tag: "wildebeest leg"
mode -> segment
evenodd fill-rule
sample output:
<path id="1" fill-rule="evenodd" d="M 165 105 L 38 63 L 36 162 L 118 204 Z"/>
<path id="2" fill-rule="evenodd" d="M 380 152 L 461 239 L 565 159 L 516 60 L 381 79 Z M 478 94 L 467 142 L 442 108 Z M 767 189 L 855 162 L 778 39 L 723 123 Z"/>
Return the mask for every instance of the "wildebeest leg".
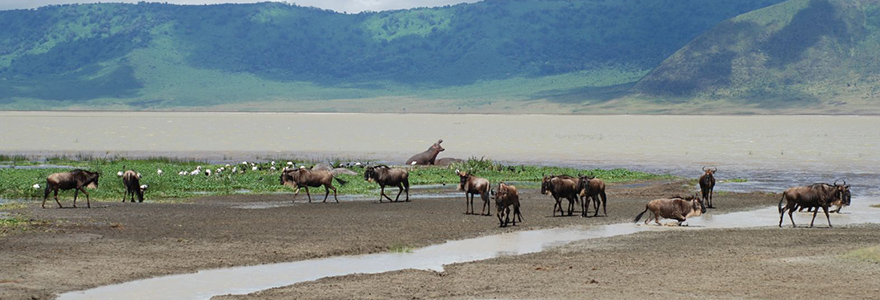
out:
<path id="1" fill-rule="evenodd" d="M 833 227 L 830 222 L 829 209 L 830 208 L 826 205 L 827 206 L 822 206 L 824 212 L 826 216 L 826 218 L 828 222 L 829 228 L 831 228 Z M 818 209 L 818 207 L 816 210 L 817 213 Z"/>
<path id="2" fill-rule="evenodd" d="M 76 203 L 77 198 L 79 190 L 79 188 L 76 188 L 75 191 L 75 193 L 73 201 L 73 208 L 77 208 Z"/>
<path id="3" fill-rule="evenodd" d="M 88 192 L 83 188 L 82 187 L 82 192 L 86 195 L 87 199 L 87 208 L 90 208 L 90 196 Z M 132 201 L 133 203 L 133 200 Z"/>
<path id="4" fill-rule="evenodd" d="M 794 221 L 793 220 L 793 214 L 794 210 L 792 209 L 788 209 L 788 214 L 791 222 L 794 228 L 795 226 L 796 228 L 796 225 Z"/>
<path id="5" fill-rule="evenodd" d="M 312 199 L 311 201 L 309 189 L 307 186 L 305 187 L 304 188 L 307 194 L 308 202 L 309 203 L 311 203 Z"/>
<path id="6" fill-rule="evenodd" d="M 333 190 L 334 194 L 334 198 L 336 202 L 336 203 L 340 203 L 339 202 L 337 195 L 337 188 L 331 185 L 330 188 Z M 327 191 L 327 194 L 329 194 L 329 191 Z M 326 197 L 325 195 L 325 199 L 326 201 Z M 326 190 L 326 187 L 325 188 Z"/>
<path id="7" fill-rule="evenodd" d="M 586 217 L 588 212 L 589 203 L 590 201 L 589 196 L 585 196 L 580 199 L 582 199 L 581 203 L 582 213 L 582 217 Z"/>
<path id="8" fill-rule="evenodd" d="M 595 205 L 596 212 L 594 215 L 595 217 L 598 213 L 598 209 L 599 205 L 598 201 L 601 196 L 601 198 L 603 211 L 603 215 L 606 217 L 608 216 L 607 213 L 607 197 L 605 193 L 601 192 L 600 194 L 595 197 L 597 198 L 593 201 L 597 201 Z"/>
<path id="9" fill-rule="evenodd" d="M 481 209 L 481 213 L 485 208 L 486 212 L 485 216 L 491 216 L 491 208 L 489 200 L 489 193 L 484 191 L 485 192 L 481 192 L 481 198 L 483 201 L 483 209 Z"/>
<path id="10" fill-rule="evenodd" d="M 465 214 L 470 214 L 470 204 L 469 204 L 471 200 L 469 197 L 469 193 L 466 192 L 465 194 L 466 202 L 466 210 Z"/>
<path id="11" fill-rule="evenodd" d="M 403 193 L 404 189 L 402 183 L 398 183 L 398 187 L 399 191 L 394 201 L 394 202 L 398 202 L 399 200 L 399 196 Z"/>
<path id="12" fill-rule="evenodd" d="M 405 202 L 409 202 L 410 201 L 409 196 L 409 184 L 408 180 L 405 180 L 403 183 L 404 189 L 406 194 L 406 198 Z"/>
<path id="13" fill-rule="evenodd" d="M 709 197 L 708 202 L 709 206 L 707 207 L 712 208 L 714 208 L 713 198 L 714 192 L 714 188 L 709 190 Z"/>
<path id="14" fill-rule="evenodd" d="M 380 184 L 380 191 L 379 202 L 382 203 L 383 196 L 387 197 L 384 193 L 384 184 Z M 389 198 L 389 202 L 391 201 Z"/>
<path id="15" fill-rule="evenodd" d="M 560 211 L 560 212 L 562 216 L 561 202 L 559 197 L 554 195 L 555 201 L 552 216 L 555 216 L 555 213 L 557 210 Z M 557 208 L 558 206 L 558 210 Z"/>
<path id="16" fill-rule="evenodd" d="M 520 205 L 519 204 L 515 204 L 514 207 L 514 226 L 515 224 L 516 218 L 518 217 L 520 222 L 524 221 L 523 220 L 520 209 Z"/>
<path id="17" fill-rule="evenodd" d="M 294 190 L 294 195 L 292 199 L 292 203 L 295 203 L 295 199 L 298 194 L 300 191 L 300 187 L 296 187 L 295 192 Z"/>

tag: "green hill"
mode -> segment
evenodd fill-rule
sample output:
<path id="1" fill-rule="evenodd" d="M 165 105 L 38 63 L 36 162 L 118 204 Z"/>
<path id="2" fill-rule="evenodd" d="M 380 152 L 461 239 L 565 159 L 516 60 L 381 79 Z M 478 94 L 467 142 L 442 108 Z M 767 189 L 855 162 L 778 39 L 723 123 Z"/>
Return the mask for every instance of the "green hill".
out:
<path id="1" fill-rule="evenodd" d="M 776 3 L 782 0 L 613 0 L 489 0 L 476 3 L 434 8 L 348 14 L 279 3 L 204 5 L 197 6 L 150 3 L 47 6 L 40 9 L 0 11 L 0 109 L 147 109 L 326 110 L 363 111 L 405 106 L 413 110 L 452 110 L 466 106 L 486 106 L 499 112 L 519 104 L 540 101 L 561 105 L 598 103 L 629 93 L 629 87 L 679 49 L 723 20 Z"/>
<path id="2" fill-rule="evenodd" d="M 638 83 L 634 88 L 646 98 L 665 103 L 687 102 L 707 108 L 719 104 L 744 105 L 760 109 L 799 109 L 828 112 L 858 113 L 866 107 L 876 108 L 880 91 L 880 46 L 880 0 L 791 0 L 786 2 L 745 14 L 724 22 L 697 38 L 667 59 Z"/>

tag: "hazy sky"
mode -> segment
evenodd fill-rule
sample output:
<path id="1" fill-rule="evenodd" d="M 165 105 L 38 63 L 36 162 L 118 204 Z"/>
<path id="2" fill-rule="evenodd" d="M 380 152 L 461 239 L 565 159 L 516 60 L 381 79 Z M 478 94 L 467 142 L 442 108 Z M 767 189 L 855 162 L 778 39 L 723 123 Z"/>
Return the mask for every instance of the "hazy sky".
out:
<path id="1" fill-rule="evenodd" d="M 418 7 L 426 7 L 441 6 L 449 4 L 466 3 L 478 2 L 480 0 L 288 0 L 276 2 L 285 2 L 294 3 L 301 6 L 311 6 L 343 12 L 355 13 L 360 12 L 365 10 L 376 11 L 395 9 L 402 9 Z M 53 4 L 86 3 L 94 3 L 98 2 L 107 3 L 121 2 L 130 3 L 136 3 L 142 0 L 23 0 L 0 0 L 0 10 L 32 8 Z M 145 2 L 164 2 L 176 4 L 206 4 L 229 3 L 245 3 L 266 2 L 270 0 L 167 0 L 155 1 L 149 0 Z"/>

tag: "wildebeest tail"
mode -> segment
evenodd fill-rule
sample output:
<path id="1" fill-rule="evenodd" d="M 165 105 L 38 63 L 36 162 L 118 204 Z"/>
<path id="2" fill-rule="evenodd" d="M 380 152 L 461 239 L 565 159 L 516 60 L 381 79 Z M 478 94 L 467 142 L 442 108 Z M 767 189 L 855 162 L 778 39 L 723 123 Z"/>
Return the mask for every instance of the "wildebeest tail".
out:
<path id="1" fill-rule="evenodd" d="M 44 200 L 46 200 L 47 199 L 50 192 L 50 185 L 47 180 L 47 182 L 46 187 L 44 191 Z"/>
<path id="2" fill-rule="evenodd" d="M 337 177 L 334 177 L 335 180 L 341 184 L 339 185 L 344 185 L 348 182 Z"/>
<path id="3" fill-rule="evenodd" d="M 780 214 L 783 213 L 783 208 L 782 204 L 785 199 L 785 193 L 783 193 L 781 198 L 778 204 L 778 211 Z"/>
<path id="4" fill-rule="evenodd" d="M 648 211 L 648 208 L 646 204 L 646 209 L 642 212 L 637 215 L 633 222 L 638 222 L 641 217 L 642 217 L 644 213 Z"/>

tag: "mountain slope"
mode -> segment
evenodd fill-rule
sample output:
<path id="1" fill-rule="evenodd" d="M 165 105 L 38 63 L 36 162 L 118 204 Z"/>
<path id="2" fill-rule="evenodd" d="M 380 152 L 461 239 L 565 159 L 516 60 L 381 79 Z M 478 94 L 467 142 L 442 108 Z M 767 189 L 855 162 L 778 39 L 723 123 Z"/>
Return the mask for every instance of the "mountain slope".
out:
<path id="1" fill-rule="evenodd" d="M 875 106 L 878 102 L 880 63 L 880 0 L 791 0 L 786 2 L 755 11 L 724 22 L 697 38 L 667 59 L 638 83 L 634 89 L 650 98 L 668 102 L 685 101 L 710 103 L 725 100 L 768 108 L 842 106 L 848 104 Z"/>
<path id="2" fill-rule="evenodd" d="M 688 42 L 722 20 L 782 1 L 774 0 L 707 1 L 703 0 L 611 1 L 523 0 L 517 1 L 489 0 L 481 2 L 436 8 L 364 13 L 353 15 L 276 3 L 187 6 L 152 3 L 49 6 L 33 10 L 0 11 L 0 82 L 0 109 L 86 108 L 153 109 L 192 108 L 221 105 L 242 109 L 249 101 L 279 102 L 402 97 L 406 99 L 463 99 L 482 103 L 499 99 L 564 99 L 568 94 L 583 100 L 614 97 Z"/>

